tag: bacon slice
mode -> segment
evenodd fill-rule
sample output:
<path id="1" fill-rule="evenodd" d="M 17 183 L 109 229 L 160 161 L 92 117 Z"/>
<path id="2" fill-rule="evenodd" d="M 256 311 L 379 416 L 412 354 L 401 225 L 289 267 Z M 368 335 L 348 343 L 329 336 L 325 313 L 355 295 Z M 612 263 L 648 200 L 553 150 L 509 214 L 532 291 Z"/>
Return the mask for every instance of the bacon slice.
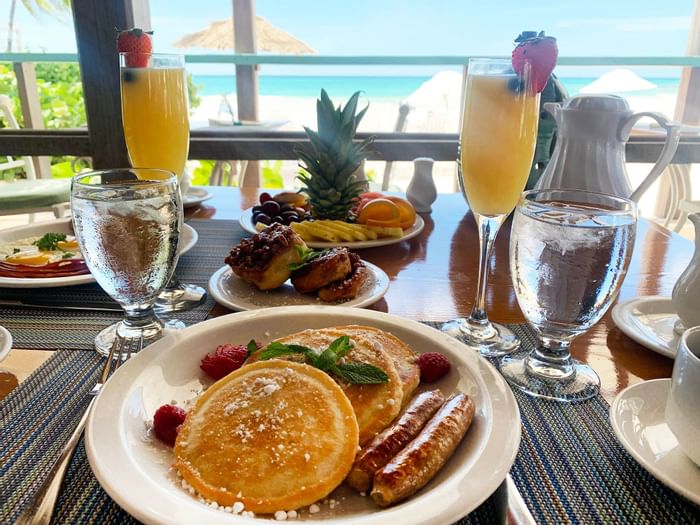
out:
<path id="1" fill-rule="evenodd" d="M 89 271 L 83 259 L 70 259 L 72 260 L 59 261 L 39 266 L 8 263 L 4 261 L 0 261 L 0 277 L 25 278 L 52 278 L 88 274 Z"/>

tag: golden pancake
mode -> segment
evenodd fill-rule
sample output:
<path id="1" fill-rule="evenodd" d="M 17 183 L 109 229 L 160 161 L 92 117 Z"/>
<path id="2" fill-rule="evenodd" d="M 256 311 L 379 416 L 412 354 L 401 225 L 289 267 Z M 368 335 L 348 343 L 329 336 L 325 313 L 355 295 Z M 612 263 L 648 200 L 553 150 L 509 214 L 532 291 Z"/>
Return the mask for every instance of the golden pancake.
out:
<path id="1" fill-rule="evenodd" d="M 403 405 L 406 405 L 412 397 L 414 391 L 420 383 L 420 369 L 416 363 L 417 355 L 407 344 L 389 332 L 373 327 L 358 325 L 348 325 L 344 326 L 336 327 L 337 330 L 346 334 L 351 337 L 356 334 L 365 337 L 381 347 L 393 360 L 403 385 Z"/>
<path id="2" fill-rule="evenodd" d="M 188 483 L 203 497 L 228 507 L 240 500 L 247 510 L 263 513 L 295 509 L 309 505 L 325 497 L 342 482 L 351 468 L 358 446 L 358 428 L 352 405 L 338 384 L 323 372 L 307 365 L 288 361 L 274 360 L 246 365 L 217 382 L 201 395 L 188 415 L 178 435 L 174 449 L 174 466 Z"/>
<path id="3" fill-rule="evenodd" d="M 399 413 L 403 399 L 403 385 L 393 359 L 382 347 L 363 334 L 359 329 L 350 334 L 346 334 L 341 326 L 321 329 L 310 329 L 278 339 L 277 341 L 286 344 L 298 344 L 311 348 L 319 353 L 328 347 L 334 340 L 343 335 L 348 335 L 354 346 L 344 358 L 348 361 L 365 362 L 382 369 L 389 377 L 389 381 L 381 384 L 352 384 L 339 380 L 339 384 L 349 399 L 355 411 L 359 428 L 359 441 L 361 446 L 390 424 Z"/>

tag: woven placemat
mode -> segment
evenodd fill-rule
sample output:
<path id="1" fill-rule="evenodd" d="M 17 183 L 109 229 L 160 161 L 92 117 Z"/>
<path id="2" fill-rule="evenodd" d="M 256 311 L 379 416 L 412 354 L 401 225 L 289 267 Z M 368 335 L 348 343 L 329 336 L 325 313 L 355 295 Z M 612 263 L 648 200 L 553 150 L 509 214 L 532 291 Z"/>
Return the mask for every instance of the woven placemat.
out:
<path id="1" fill-rule="evenodd" d="M 0 323 L 12 333 L 15 348 L 92 350 L 95 336 L 105 327 L 123 318 L 122 312 L 63 310 L 47 308 L 30 308 L 7 306 L 0 306 Z M 232 246 L 248 235 L 236 221 L 191 220 L 187 223 L 197 231 L 199 236 L 197 244 L 188 252 L 180 258 L 176 271 L 176 277 L 182 282 L 196 284 L 206 289 L 210 276 L 224 264 L 224 259 Z M 115 307 L 119 306 L 97 285 L 97 283 L 68 287 L 28 289 L 0 288 L 0 300 L 19 300 L 31 303 L 37 300 L 63 306 L 100 306 Z M 214 304 L 214 300 L 210 296 L 202 305 L 190 311 L 176 313 L 171 316 L 190 325 L 206 319 Z"/>
<path id="2" fill-rule="evenodd" d="M 527 505 L 538 523 L 700 523 L 700 509 L 660 484 L 638 465 L 616 441 L 609 424 L 607 403 L 600 397 L 584 403 L 568 405 L 538 400 L 516 393 L 523 421 L 522 443 L 511 474 Z M 0 403 L 0 477 L 3 497 L 0 503 L 0 523 L 12 522 L 34 494 L 89 401 L 87 393 L 95 381 L 101 367 L 99 357 L 89 352 L 64 351 L 56 354 Z M 135 521 L 106 495 L 92 475 L 81 443 L 71 464 L 59 499 L 55 521 L 59 523 L 129 523 Z M 494 501 L 490 500 L 461 521 L 460 525 L 471 523 L 495 523 L 497 514 Z M 512 326 L 527 347 L 535 341 L 531 330 L 525 326 Z M 44 400 L 54 400 L 48 407 Z"/>

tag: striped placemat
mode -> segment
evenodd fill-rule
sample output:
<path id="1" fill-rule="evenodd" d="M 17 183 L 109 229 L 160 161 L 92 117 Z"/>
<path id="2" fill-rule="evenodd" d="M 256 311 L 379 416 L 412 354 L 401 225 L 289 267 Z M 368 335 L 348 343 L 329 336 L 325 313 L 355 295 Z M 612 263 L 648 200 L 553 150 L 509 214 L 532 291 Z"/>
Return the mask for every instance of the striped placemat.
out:
<path id="1" fill-rule="evenodd" d="M 0 305 L 0 323 L 12 333 L 15 348 L 92 350 L 95 336 L 105 327 L 123 318 L 122 312 L 65 310 L 46 308 L 27 308 Z M 199 236 L 197 244 L 179 260 L 175 275 L 181 282 L 192 283 L 206 288 L 211 275 L 224 264 L 224 259 L 232 246 L 248 235 L 236 221 L 191 220 L 187 223 L 197 231 Z M 119 306 L 97 285 L 97 283 L 68 287 L 28 289 L 0 288 L 0 300 L 19 300 L 31 303 L 37 300 L 63 306 L 103 305 L 107 307 Z M 179 319 L 189 325 L 206 319 L 214 304 L 213 298 L 209 297 L 204 303 L 193 310 L 172 314 L 172 318 Z"/>
<path id="2" fill-rule="evenodd" d="M 581 404 L 567 405 L 539 400 L 516 393 L 523 421 L 522 443 L 511 474 L 527 505 L 538 523 L 700 523 L 700 509 L 660 484 L 638 465 L 617 442 L 608 423 L 609 405 L 600 397 Z M 101 366 L 99 357 L 92 352 L 66 351 L 57 353 L 0 404 L 0 477 L 3 497 L 0 501 L 0 523 L 12 522 L 34 494 L 89 401 L 87 393 L 95 382 Z M 55 520 L 59 523 L 129 523 L 135 521 L 113 502 L 100 487 L 91 472 L 81 443 L 71 464 L 59 500 Z M 497 523 L 496 503 L 490 498 L 484 505 L 460 521 L 460 525 L 471 523 Z M 526 326 L 512 326 L 528 347 L 535 340 L 532 331 Z M 49 405 L 41 401 L 56 400 Z"/>

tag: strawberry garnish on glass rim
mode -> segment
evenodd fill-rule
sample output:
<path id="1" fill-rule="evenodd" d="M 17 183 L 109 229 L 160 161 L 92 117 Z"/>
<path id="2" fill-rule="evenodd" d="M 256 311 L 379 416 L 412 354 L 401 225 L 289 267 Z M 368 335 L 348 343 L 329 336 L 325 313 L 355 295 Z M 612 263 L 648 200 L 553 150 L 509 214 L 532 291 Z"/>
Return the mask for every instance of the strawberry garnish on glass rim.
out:
<path id="1" fill-rule="evenodd" d="M 516 40 L 518 44 L 512 53 L 512 66 L 517 75 L 522 76 L 524 72 L 526 63 L 530 64 L 531 85 L 536 93 L 541 93 L 544 89 L 556 64 L 558 53 L 557 43 L 555 38 L 550 36 L 545 36 L 544 30 L 539 33 L 531 32 L 523 32 Z"/>
<path id="2" fill-rule="evenodd" d="M 150 56 L 152 52 L 152 44 L 151 39 L 152 31 L 145 31 L 139 28 L 134 28 L 126 30 L 118 30 L 117 41 L 118 52 L 125 53 L 126 67 L 147 67 Z"/>

